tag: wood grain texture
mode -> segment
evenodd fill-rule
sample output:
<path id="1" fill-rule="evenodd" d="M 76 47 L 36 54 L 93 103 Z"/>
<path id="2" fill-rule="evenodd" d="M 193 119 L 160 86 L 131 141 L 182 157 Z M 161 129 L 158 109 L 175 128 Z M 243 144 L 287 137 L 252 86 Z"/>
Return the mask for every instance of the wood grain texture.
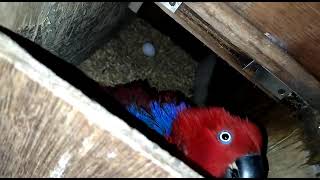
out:
<path id="1" fill-rule="evenodd" d="M 224 60 L 227 62 L 240 73 L 271 96 L 268 92 L 253 79 L 253 72 L 248 69 L 242 69 L 242 65 L 239 60 L 239 56 L 231 51 L 234 49 L 238 48 L 229 43 L 215 30 L 209 27 L 210 25 L 204 21 L 198 16 L 189 8 L 183 3 L 181 5 L 178 10 L 174 13 L 172 13 L 159 3 L 156 3 L 160 8 L 192 34 Z"/>
<path id="2" fill-rule="evenodd" d="M 234 8 L 234 9 L 262 32 L 267 32 L 278 38 L 285 46 L 290 54 L 312 74 L 319 80 L 320 78 L 320 26 L 320 2 L 269 2 L 239 3 L 231 2 L 228 4 Z"/>
<path id="3" fill-rule="evenodd" d="M 290 87 L 294 91 L 304 98 L 310 104 L 320 110 L 320 82 L 309 73 L 294 59 L 283 50 L 273 43 L 260 31 L 225 3 L 221 2 L 214 2 L 196 3 L 186 2 L 173 14 L 167 11 L 158 3 L 159 6 L 178 22 L 193 34 L 201 41 L 209 47 L 241 73 L 245 75 L 248 79 L 252 81 L 252 71 L 251 73 L 246 70 L 242 72 L 244 69 L 240 67 L 236 56 L 232 56 L 232 52 L 245 55 L 253 59 L 258 63 L 269 70 Z"/>
<path id="4" fill-rule="evenodd" d="M 0 24 L 38 44 L 52 53 L 68 62 L 75 64 L 79 64 L 90 56 L 97 48 L 111 37 L 124 19 L 126 20 L 128 9 L 128 2 L 0 2 Z"/>
<path id="5" fill-rule="evenodd" d="M 158 167 L 153 166 L 152 162 L 142 157 L 122 142 L 96 127 L 89 125 L 85 117 L 75 109 L 58 98 L 53 96 L 49 91 L 41 87 L 37 84 L 15 69 L 11 65 L 5 64 L 2 59 L 0 66 L 1 75 L 0 82 L 2 86 L 0 93 L 3 98 L 1 101 L 1 134 L 0 138 L 1 146 L 1 168 L 0 173 L 2 177 L 58 177 L 62 176 L 69 177 L 139 177 L 143 171 L 144 167 L 148 169 L 146 176 L 153 177 L 161 176 L 165 178 L 169 174 Z M 139 165 L 142 171 L 136 171 Z M 58 162 L 64 159 L 65 163 Z"/>
<path id="6" fill-rule="evenodd" d="M 188 3 L 182 4 L 174 14 L 164 8 L 160 3 L 156 3 L 160 8 L 213 51 L 244 76 L 259 87 L 260 89 L 265 90 L 252 78 L 253 72 L 247 69 L 243 69 L 240 59 L 244 58 L 249 60 L 247 63 L 250 63 L 250 58 L 254 60 L 268 69 L 306 100 L 316 109 L 320 110 L 320 95 L 319 82 L 300 65 L 297 61 L 287 54 L 285 50 L 278 46 L 278 44 L 274 44 L 260 31 L 244 18 L 223 2 L 209 3 Z M 307 122 L 306 120 L 310 114 L 301 119 L 306 123 L 300 128 L 304 128 L 303 132 L 299 131 L 299 138 L 293 137 L 293 139 L 281 144 L 280 148 L 284 144 L 284 148 L 269 155 L 272 159 L 272 169 L 271 177 L 291 177 L 295 176 L 304 177 L 314 177 L 313 167 L 303 165 L 308 161 L 313 161 L 313 164 L 319 163 L 319 148 L 318 143 L 310 143 L 310 145 L 303 145 L 301 138 L 309 138 L 313 139 L 319 136 L 319 122 L 313 115 Z M 279 135 L 290 134 L 293 130 L 288 129 L 288 131 L 275 130 L 271 130 L 271 134 Z M 274 122 L 269 125 L 276 128 L 279 118 L 271 115 L 267 117 Z M 251 3 L 238 5 L 239 8 L 245 9 L 250 7 Z M 277 163 L 280 159 L 284 160 L 287 158 L 297 158 L 292 161 Z M 271 144 L 276 143 L 277 140 L 271 135 L 270 140 Z M 289 124 L 291 118 L 284 117 Z M 311 129 L 307 136 L 301 137 Z M 302 145 L 307 151 L 301 150 Z M 289 97 L 287 100 L 291 101 L 292 97 Z M 286 157 L 281 153 L 288 154 Z M 272 95 L 265 91 L 270 96 Z"/>
<path id="7" fill-rule="evenodd" d="M 90 99 L 81 92 L 59 77 L 52 71 L 41 64 L 5 35 L 1 33 L 0 38 L 0 87 L 0 129 L 1 133 L 0 140 L 0 177 L 198 177 L 200 176 L 183 163 L 169 154 L 140 133 L 112 114 L 94 101 Z"/>
<path id="8" fill-rule="evenodd" d="M 259 121 L 264 122 L 266 128 L 269 135 L 268 138 L 268 150 L 267 154 L 269 165 L 269 171 L 268 178 L 315 178 L 319 178 L 319 168 L 317 171 L 316 166 L 308 164 L 308 159 L 309 161 L 311 155 L 310 151 L 307 147 L 304 138 L 305 138 L 302 124 L 299 121 L 295 115 L 295 113 L 289 110 L 284 106 L 280 104 L 277 104 L 261 113 L 257 119 Z"/>

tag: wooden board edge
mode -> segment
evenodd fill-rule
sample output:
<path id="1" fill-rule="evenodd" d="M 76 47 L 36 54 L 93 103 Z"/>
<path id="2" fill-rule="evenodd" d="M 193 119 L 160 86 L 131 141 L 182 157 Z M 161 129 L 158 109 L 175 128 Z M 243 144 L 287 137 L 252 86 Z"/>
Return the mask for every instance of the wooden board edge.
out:
<path id="1" fill-rule="evenodd" d="M 0 54 L 1 60 L 5 60 L 6 62 L 11 64 L 17 69 L 28 76 L 31 79 L 47 89 L 55 95 L 80 111 L 88 119 L 88 123 L 108 132 L 127 144 L 133 149 L 141 153 L 145 157 L 165 170 L 173 177 L 201 177 L 201 176 L 184 163 L 171 155 L 156 144 L 152 142 L 137 130 L 132 128 L 122 120 L 108 111 L 96 102 L 90 99 L 79 90 L 58 76 L 52 71 L 35 59 L 15 42 L 5 34 L 0 33 Z M 106 119 L 108 119 L 108 123 L 106 123 Z"/>
<path id="2" fill-rule="evenodd" d="M 296 93 L 312 106 L 320 111 L 320 82 L 318 81 L 289 55 L 276 45 L 269 41 L 267 37 L 238 14 L 230 7 L 226 3 L 222 2 L 200 3 L 186 2 L 181 5 L 175 13 L 168 11 L 164 6 L 157 2 L 155 3 L 166 13 L 202 42 L 226 61 L 239 72 L 261 89 L 266 92 L 257 82 L 253 81 L 253 74 L 245 70 L 238 65 L 237 61 L 237 57 L 229 51 L 233 51 L 244 54 L 253 59 L 276 76 Z M 203 23 L 197 24 L 185 19 L 187 18 L 192 19 L 192 16 L 203 21 L 204 21 L 207 27 L 203 27 Z M 211 31 L 218 34 L 203 35 L 207 31 Z"/>
<path id="3" fill-rule="evenodd" d="M 188 16 L 190 12 L 184 8 L 186 6 L 183 4 L 181 4 L 182 8 L 177 10 L 177 13 L 173 13 L 168 10 L 160 3 L 156 2 L 157 5 L 172 18 L 189 32 L 192 34 L 210 49 L 216 53 L 220 57 L 224 60 L 232 67 L 254 84 L 271 97 L 274 96 L 269 92 L 262 86 L 254 80 L 252 73 L 247 69 L 242 69 L 241 64 L 240 66 L 239 60 L 236 54 L 230 51 L 237 48 L 229 44 L 222 38 L 217 37 L 216 32 L 212 31 L 207 31 L 204 27 L 205 25 L 201 21 L 194 23 L 191 21 L 199 18 Z M 206 32 L 210 34 L 209 38 L 205 36 Z M 188 22 L 184 19 L 188 17 Z"/>

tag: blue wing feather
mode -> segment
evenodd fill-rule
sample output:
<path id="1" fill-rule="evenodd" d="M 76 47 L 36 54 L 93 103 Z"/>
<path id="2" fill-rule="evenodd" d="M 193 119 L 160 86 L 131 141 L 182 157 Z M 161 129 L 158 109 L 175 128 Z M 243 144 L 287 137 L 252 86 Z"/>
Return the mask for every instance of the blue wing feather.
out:
<path id="1" fill-rule="evenodd" d="M 140 107 L 138 107 L 135 103 L 131 104 L 127 107 L 127 110 L 138 119 L 142 121 L 150 128 L 154 130 L 161 135 L 166 137 L 170 135 L 173 123 L 177 116 L 180 112 L 187 108 L 187 107 L 186 103 L 182 102 L 181 103 L 177 105 L 174 103 L 162 103 L 162 104 L 156 101 L 152 101 L 150 104 L 150 112 L 148 112 L 144 109 Z"/>

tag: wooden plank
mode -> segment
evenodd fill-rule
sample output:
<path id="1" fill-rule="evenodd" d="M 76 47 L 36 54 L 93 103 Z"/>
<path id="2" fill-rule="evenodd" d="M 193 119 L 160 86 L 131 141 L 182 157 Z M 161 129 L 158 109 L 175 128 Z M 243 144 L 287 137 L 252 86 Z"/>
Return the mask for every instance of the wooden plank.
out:
<path id="1" fill-rule="evenodd" d="M 208 28 L 208 24 L 202 20 L 195 14 L 183 3 L 179 8 L 174 14 L 172 13 L 159 3 L 155 2 L 160 8 L 192 34 L 218 55 L 228 62 L 233 68 L 237 69 L 240 73 L 262 89 L 264 90 L 262 86 L 255 82 L 252 77 L 253 76 L 252 72 L 247 69 L 242 70 L 241 64 L 236 54 L 230 51 L 237 48 L 229 44 L 213 29 Z"/>
<path id="2" fill-rule="evenodd" d="M 59 72 L 51 70 L 35 59 L 6 35 L 0 33 L 0 126 L 0 177 L 199 177 L 199 175 L 183 163 L 174 157 L 116 116 L 108 111 L 95 101 L 89 98 L 85 94 L 57 75 Z M 63 60 L 42 54 L 48 61 L 57 65 Z"/>
<path id="3" fill-rule="evenodd" d="M 289 55 L 276 45 L 270 42 L 266 36 L 237 13 L 229 6 L 225 3 L 221 2 L 217 2 L 195 3 L 187 2 L 182 4 L 174 14 L 168 11 L 159 3 L 157 3 L 159 7 L 163 9 L 168 14 L 201 41 L 214 51 L 236 69 L 250 80 L 257 84 L 257 82 L 254 82 L 252 77 L 253 73 L 246 69 L 243 69 L 238 60 L 237 54 L 240 55 L 245 55 L 253 59 L 258 63 L 270 71 L 313 106 L 320 110 L 320 83 Z"/>
<path id="4" fill-rule="evenodd" d="M 234 9 L 262 32 L 269 33 L 279 39 L 288 51 L 305 69 L 312 74 L 320 81 L 320 29 L 320 2 L 264 2 L 242 3 L 231 2 L 228 4 L 234 8 Z"/>
<path id="5" fill-rule="evenodd" d="M 257 112 L 259 115 L 254 119 L 260 122 L 263 122 L 268 134 L 268 147 L 267 154 L 269 167 L 269 171 L 268 178 L 314 178 L 319 178 L 319 168 L 317 171 L 317 166 L 312 164 L 308 163 L 312 157 L 312 153 L 309 148 L 306 144 L 305 131 L 301 127 L 301 121 L 294 116 L 295 112 L 291 111 L 286 107 L 280 104 L 274 104 L 274 105 Z M 319 142 L 317 139 L 317 143 L 314 143 L 315 147 L 318 147 Z M 316 139 L 314 135 L 312 139 Z"/>
<path id="6" fill-rule="evenodd" d="M 127 20 L 128 6 L 128 2 L 0 2 L 0 25 L 1 25 L 31 40 L 57 56 L 73 64 L 79 64 L 88 58 L 97 48 L 108 40 L 124 19 Z"/>

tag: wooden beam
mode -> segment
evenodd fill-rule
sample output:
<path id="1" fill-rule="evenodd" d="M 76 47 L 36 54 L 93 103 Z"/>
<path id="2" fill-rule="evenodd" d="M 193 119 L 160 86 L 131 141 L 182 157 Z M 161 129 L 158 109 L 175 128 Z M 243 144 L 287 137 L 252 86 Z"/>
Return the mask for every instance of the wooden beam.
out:
<path id="1" fill-rule="evenodd" d="M 233 67 L 238 70 L 244 76 L 250 80 L 258 86 L 259 86 L 252 78 L 250 71 L 241 71 L 238 69 L 242 69 L 240 64 L 236 55 L 229 50 L 236 48 L 229 44 L 213 29 L 208 28 L 208 24 L 202 20 L 195 14 L 183 3 L 181 5 L 175 13 L 172 13 L 168 10 L 160 3 L 156 2 L 157 5 L 165 12 L 176 21 L 197 38 L 208 47 L 212 50 L 219 56 L 225 60 Z"/>
<path id="2" fill-rule="evenodd" d="M 169 11 L 159 3 L 155 3 L 175 20 L 196 37 L 211 49 L 218 55 L 251 81 L 263 89 L 259 84 L 260 83 L 254 81 L 254 72 L 252 72 L 248 69 L 243 69 L 239 60 L 241 55 L 247 56 L 270 71 L 286 84 L 294 91 L 315 108 L 320 109 L 320 83 L 288 54 L 276 45 L 271 42 L 266 36 L 224 2 L 196 2 L 198 3 L 184 2 L 174 14 Z"/>
<path id="3" fill-rule="evenodd" d="M 243 17 L 245 18 L 253 25 L 263 32 L 271 34 L 288 52 L 291 55 L 309 72 L 315 76 L 319 81 L 320 79 L 320 36 L 320 2 L 243 2 L 228 2 L 229 5 Z"/>
<path id="4" fill-rule="evenodd" d="M 116 116 L 108 111 L 95 101 L 87 97 L 84 93 L 56 74 L 60 74 L 45 66 L 37 60 L 6 35 L 0 32 L 0 129 L 1 133 L 0 140 L 0 177 L 200 177 L 196 172 L 174 157 Z M 62 59 L 52 59 L 46 56 L 48 62 L 59 64 Z"/>
<path id="5" fill-rule="evenodd" d="M 73 64 L 79 64 L 91 56 L 95 52 L 96 48 L 108 41 L 118 27 L 128 16 L 128 2 L 0 2 L 0 25 L 5 27 L 29 39 L 59 57 Z"/>

